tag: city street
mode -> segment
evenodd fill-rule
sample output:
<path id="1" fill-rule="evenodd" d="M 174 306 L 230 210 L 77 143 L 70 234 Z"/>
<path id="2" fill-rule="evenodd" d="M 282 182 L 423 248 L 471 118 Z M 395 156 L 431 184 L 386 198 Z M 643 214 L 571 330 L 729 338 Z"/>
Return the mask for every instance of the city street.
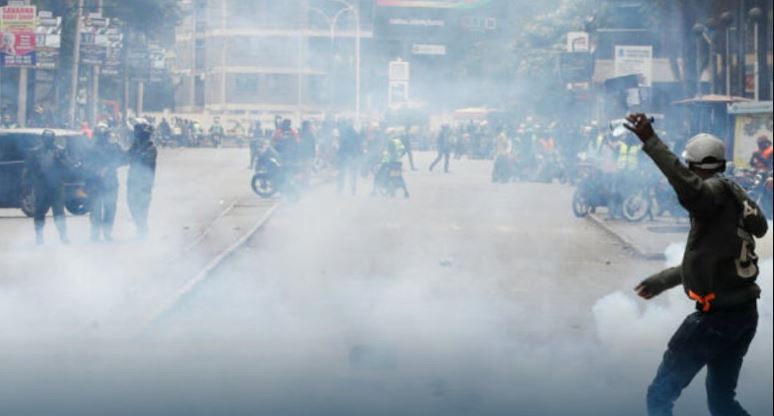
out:
<path id="1" fill-rule="evenodd" d="M 572 188 L 557 184 L 490 184 L 488 178 L 491 162 L 455 160 L 450 174 L 426 172 L 431 154 L 418 154 L 419 171 L 406 173 L 412 199 L 369 197 L 370 183 L 360 182 L 359 195 L 337 197 L 334 185 L 324 184 L 304 195 L 298 204 L 285 204 L 241 250 L 180 295 L 178 290 L 196 271 L 158 276 L 155 263 L 138 264 L 132 261 L 134 249 L 149 257 L 138 242 L 96 246 L 80 241 L 69 247 L 50 246 L 36 252 L 29 236 L 3 254 L 3 271 L 14 265 L 12 256 L 56 260 L 29 269 L 54 274 L 26 275 L 35 291 L 18 277 L 4 276 L 5 294 L 25 295 L 14 304 L 5 303 L 4 321 L 16 321 L 2 341 L 9 370 L 14 377 L 14 393 L 0 395 L 7 409 L 44 413 L 48 409 L 82 409 L 83 402 L 113 414 L 168 414 L 195 408 L 207 414 L 422 414 L 566 414 L 572 404 L 574 414 L 605 415 L 644 414 L 644 393 L 669 336 L 692 306 L 677 290 L 647 307 L 629 292 L 639 279 L 661 268 L 664 262 L 640 260 L 593 222 L 573 218 L 570 208 Z M 201 150 L 215 157 L 189 152 L 165 155 L 153 227 L 165 231 L 151 243 L 175 237 L 188 242 L 191 235 L 172 229 L 202 226 L 217 214 L 222 199 L 243 197 L 247 201 L 244 163 L 235 150 Z M 742 379 L 742 398 L 760 415 L 771 410 L 771 309 L 771 281 L 765 283 L 764 318 Z M 111 258 L 133 272 L 103 270 L 101 274 L 80 275 L 73 270 L 91 262 L 101 266 Z M 694 383 L 677 407 L 686 411 L 704 405 L 702 383 Z M 26 327 L 28 314 L 49 317 L 48 327 Z M 48 398 L 29 407 L 43 377 Z M 26 355 L 13 350 L 31 339 L 56 341 L 25 348 Z M 213 253 L 201 252 L 184 260 L 202 266 Z M 89 319 L 94 327 L 71 326 L 66 317 Z M 3 227 L 29 227 L 29 220 L 4 220 Z M 176 199 L 200 205 L 198 211 L 177 206 Z M 75 260 L 66 255 L 75 249 L 92 253 Z M 185 186 L 173 186 L 168 180 L 192 177 Z M 81 218 L 70 222 L 74 231 L 87 225 Z M 178 293 L 160 314 L 153 315 L 173 293 Z M 126 403 L 132 403 L 130 413 L 121 413 Z M 121 240 L 132 234 L 124 227 Z"/>
<path id="2" fill-rule="evenodd" d="M 772 0 L 661 1 L 639 0 L 0 0 L 0 416 L 644 416 L 769 415 L 774 413 L 774 294 L 772 83 Z"/>

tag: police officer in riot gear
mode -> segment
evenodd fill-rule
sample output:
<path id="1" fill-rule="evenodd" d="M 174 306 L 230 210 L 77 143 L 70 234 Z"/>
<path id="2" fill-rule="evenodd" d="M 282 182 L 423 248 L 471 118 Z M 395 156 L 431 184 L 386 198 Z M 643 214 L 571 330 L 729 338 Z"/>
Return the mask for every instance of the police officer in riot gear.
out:
<path id="1" fill-rule="evenodd" d="M 664 174 L 674 189 L 682 206 L 690 212 L 691 228 L 682 264 L 654 275 L 641 282 L 635 289 L 642 298 L 649 299 L 668 289 L 682 284 L 686 296 L 694 301 L 697 311 L 687 317 L 670 341 L 656 376 L 648 390 L 647 406 L 650 416 L 672 415 L 673 404 L 683 390 L 704 366 L 708 369 L 706 383 L 709 409 L 712 415 L 748 415 L 734 396 L 743 359 L 755 334 L 758 322 L 757 301 L 761 291 L 755 280 L 759 274 L 754 237 L 761 238 L 766 234 L 768 227 L 766 220 L 757 204 L 751 200 L 740 186 L 724 176 L 726 152 L 724 142 L 708 134 L 700 134 L 691 139 L 686 146 L 684 156 L 688 166 L 684 165 L 656 135 L 647 117 L 642 114 L 629 115 L 627 127 L 641 139 L 644 151 Z"/>
<path id="2" fill-rule="evenodd" d="M 62 244 L 69 244 L 65 216 L 65 201 L 64 182 L 67 171 L 76 165 L 68 158 L 64 149 L 57 146 L 55 133 L 51 130 L 44 130 L 41 136 L 41 144 L 31 152 L 25 163 L 25 182 L 31 189 L 34 194 L 34 225 L 37 245 L 42 245 L 44 241 L 43 233 L 46 215 L 50 208 L 53 212 L 54 219 Z"/>
<path id="3" fill-rule="evenodd" d="M 102 238 L 106 241 L 112 241 L 112 232 L 116 211 L 118 188 L 117 168 L 124 163 L 125 155 L 123 150 L 117 143 L 110 141 L 110 131 L 105 123 L 100 123 L 95 131 L 95 140 L 86 160 L 86 166 L 89 176 L 86 182 L 91 204 L 90 208 L 91 240 L 98 241 Z"/>
<path id="4" fill-rule="evenodd" d="M 153 128 L 145 119 L 138 119 L 134 127 L 134 141 L 128 152 L 129 166 L 127 185 L 127 200 L 130 212 L 137 228 L 138 237 L 143 238 L 147 236 L 148 230 L 148 214 L 155 177 L 157 154 L 157 148 L 151 140 Z"/>

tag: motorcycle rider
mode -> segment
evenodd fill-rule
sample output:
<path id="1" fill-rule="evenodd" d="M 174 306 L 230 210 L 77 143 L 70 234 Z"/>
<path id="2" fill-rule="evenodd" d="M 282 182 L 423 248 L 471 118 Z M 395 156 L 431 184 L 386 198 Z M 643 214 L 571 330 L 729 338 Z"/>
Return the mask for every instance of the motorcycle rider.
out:
<path id="1" fill-rule="evenodd" d="M 44 245 L 44 237 L 43 233 L 46 214 L 50 208 L 53 212 L 54 220 L 62 244 L 69 244 L 64 210 L 65 200 L 64 180 L 68 170 L 74 168 L 77 164 L 70 160 L 65 150 L 56 145 L 56 134 L 51 130 L 44 130 L 41 135 L 41 144 L 31 152 L 25 163 L 25 184 L 31 187 L 34 195 L 34 225 L 37 245 Z"/>
<path id="2" fill-rule="evenodd" d="M 219 147 L 225 135 L 225 131 L 222 125 L 219 117 L 215 117 L 213 120 L 213 124 L 210 126 L 209 133 L 212 142 L 215 147 Z"/>
<path id="3" fill-rule="evenodd" d="M 281 159 L 284 164 L 291 164 L 297 161 L 300 141 L 300 138 L 298 132 L 292 128 L 292 121 L 289 119 L 283 119 L 280 123 L 278 128 L 274 132 L 272 139 L 272 145 L 280 155 Z"/>
<path id="4" fill-rule="evenodd" d="M 151 140 L 153 128 L 145 119 L 138 119 L 134 127 L 134 141 L 128 152 L 129 166 L 127 185 L 127 200 L 130 212 L 137 228 L 138 238 L 146 238 L 148 231 L 148 214 L 155 177 L 157 154 L 157 148 Z"/>
<path id="5" fill-rule="evenodd" d="M 95 140 L 93 146 L 86 159 L 85 166 L 89 174 L 86 184 L 91 203 L 90 210 L 91 240 L 96 242 L 102 238 L 106 241 L 112 241 L 112 232 L 115 216 L 119 184 L 116 169 L 124 163 L 126 155 L 120 145 L 111 141 L 110 133 L 106 124 L 100 122 L 95 131 Z"/>
<path id="6" fill-rule="evenodd" d="M 772 154 L 773 150 L 772 145 L 772 141 L 765 135 L 758 136 L 757 142 L 758 150 L 754 151 L 749 162 L 752 167 L 757 170 L 772 171 Z"/>
<path id="7" fill-rule="evenodd" d="M 383 152 L 381 165 L 374 178 L 374 185 L 371 195 L 375 195 L 379 186 L 386 186 L 391 179 L 390 174 L 392 169 L 401 169 L 402 163 L 402 158 L 407 152 L 400 137 L 392 136 L 387 139 Z M 409 198 L 410 195 L 402 175 L 400 181 L 400 186 L 404 193 L 404 198 Z"/>
<path id="8" fill-rule="evenodd" d="M 634 289 L 641 298 L 650 299 L 664 291 L 681 284 L 688 297 L 694 301 L 697 311 L 687 317 L 670 341 L 654 380 L 647 390 L 647 407 L 650 415 L 672 415 L 673 403 L 702 367 L 708 367 L 706 383 L 709 409 L 712 415 L 749 415 L 734 397 L 743 359 L 755 334 L 758 321 L 757 302 L 761 290 L 755 282 L 759 272 L 753 236 L 760 238 L 766 234 L 768 226 L 760 209 L 738 184 L 722 175 L 726 166 L 724 142 L 708 134 L 695 135 L 686 146 L 684 156 L 688 166 L 683 165 L 655 133 L 649 120 L 643 113 L 627 116 L 629 129 L 644 143 L 643 150 L 655 163 L 675 190 L 681 203 L 691 214 L 691 228 L 682 264 L 656 274 L 643 281 Z"/>

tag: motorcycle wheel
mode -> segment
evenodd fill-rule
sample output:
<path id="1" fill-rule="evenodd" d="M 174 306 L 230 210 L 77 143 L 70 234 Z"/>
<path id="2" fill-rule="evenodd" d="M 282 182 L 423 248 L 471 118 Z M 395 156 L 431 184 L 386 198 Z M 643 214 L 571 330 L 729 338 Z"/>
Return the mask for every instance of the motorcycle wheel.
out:
<path id="1" fill-rule="evenodd" d="M 272 181 L 266 174 L 262 173 L 256 173 L 252 178 L 251 182 L 251 186 L 254 192 L 259 196 L 263 198 L 269 198 L 273 196 L 277 191 L 277 190 Z"/>
<path id="2" fill-rule="evenodd" d="M 640 222 L 650 213 L 650 204 L 648 198 L 641 192 L 637 192 L 625 198 L 622 205 L 622 214 L 625 219 L 630 222 Z"/>
<path id="3" fill-rule="evenodd" d="M 576 190 L 573 196 L 572 207 L 574 215 L 578 218 L 582 218 L 587 216 L 590 210 L 590 206 L 588 202 L 581 194 L 580 190 Z"/>
<path id="4" fill-rule="evenodd" d="M 84 215 L 89 212 L 89 205 L 87 199 L 80 198 L 76 198 L 65 201 L 65 207 L 67 211 L 74 215 L 79 216 Z"/>
<path id="5" fill-rule="evenodd" d="M 21 202 L 20 207 L 23 213 L 28 217 L 33 217 L 35 209 L 35 198 L 34 191 L 31 189 L 24 190 L 21 198 Z"/>

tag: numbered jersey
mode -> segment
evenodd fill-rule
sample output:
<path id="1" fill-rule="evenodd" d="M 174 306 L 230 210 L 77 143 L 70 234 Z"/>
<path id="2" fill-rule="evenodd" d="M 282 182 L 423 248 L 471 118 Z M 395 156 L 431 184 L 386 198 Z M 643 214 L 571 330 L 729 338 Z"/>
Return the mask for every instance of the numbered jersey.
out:
<path id="1" fill-rule="evenodd" d="M 755 250 L 755 238 L 761 238 L 766 234 L 768 226 L 762 211 L 738 184 L 720 174 L 704 180 L 688 169 L 656 136 L 646 141 L 643 149 L 654 161 L 667 178 L 675 191 L 681 204 L 691 215 L 691 227 L 681 268 L 683 285 L 687 295 L 709 309 L 713 306 L 731 306 L 758 298 L 761 290 L 755 282 L 759 272 Z"/>

